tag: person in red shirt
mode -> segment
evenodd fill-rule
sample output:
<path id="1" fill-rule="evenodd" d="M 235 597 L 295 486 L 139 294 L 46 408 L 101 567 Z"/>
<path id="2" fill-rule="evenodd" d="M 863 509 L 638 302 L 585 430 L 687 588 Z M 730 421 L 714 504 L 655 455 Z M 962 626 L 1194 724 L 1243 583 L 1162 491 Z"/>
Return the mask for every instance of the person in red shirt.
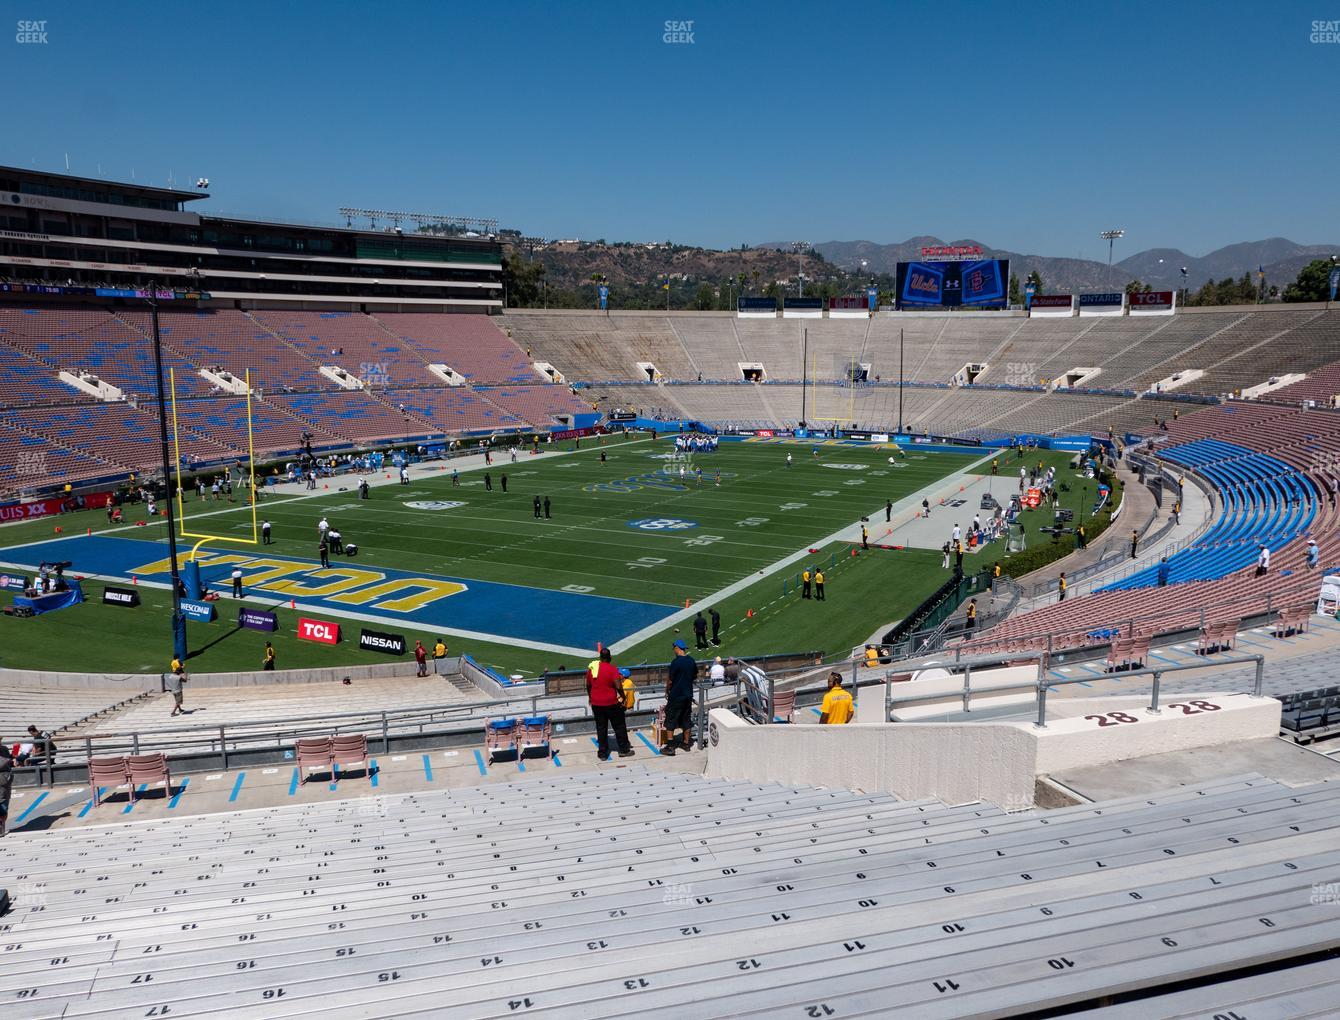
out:
<path id="1" fill-rule="evenodd" d="M 602 648 L 598 660 L 589 665 L 586 674 L 586 686 L 597 731 L 598 757 L 602 762 L 608 760 L 610 754 L 607 730 L 612 723 L 620 757 L 631 757 L 634 753 L 629 742 L 622 696 L 621 677 L 619 671 L 612 663 L 609 648 Z"/>
<path id="2" fill-rule="evenodd" d="M 416 645 L 414 651 L 415 660 L 418 666 L 417 677 L 427 677 L 427 654 L 426 650 L 422 644 L 421 640 L 416 640 Z"/>

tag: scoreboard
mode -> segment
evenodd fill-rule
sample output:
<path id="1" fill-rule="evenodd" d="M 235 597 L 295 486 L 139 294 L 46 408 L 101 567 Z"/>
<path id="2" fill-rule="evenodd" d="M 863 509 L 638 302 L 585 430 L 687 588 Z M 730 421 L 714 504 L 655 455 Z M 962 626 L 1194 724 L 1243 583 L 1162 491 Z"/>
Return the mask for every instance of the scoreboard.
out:
<path id="1" fill-rule="evenodd" d="M 1004 308 L 1007 300 L 1008 260 L 987 259 L 971 261 L 941 261 L 899 262 L 897 266 L 896 287 L 899 308 L 911 306 L 968 306 L 992 308 Z"/>

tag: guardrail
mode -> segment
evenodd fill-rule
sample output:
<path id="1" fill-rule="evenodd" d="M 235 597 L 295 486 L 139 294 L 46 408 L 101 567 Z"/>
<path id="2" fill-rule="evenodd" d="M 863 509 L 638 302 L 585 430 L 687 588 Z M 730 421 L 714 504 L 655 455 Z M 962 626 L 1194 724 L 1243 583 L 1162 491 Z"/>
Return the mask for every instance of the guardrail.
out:
<path id="1" fill-rule="evenodd" d="M 1046 728 L 1047 693 L 1053 688 L 1091 682 L 1081 678 L 1055 678 L 1047 676 L 1046 656 L 992 654 L 965 659 L 951 665 L 962 668 L 961 702 L 963 713 L 971 713 L 974 696 L 993 696 L 1008 692 L 1034 691 L 1037 716 L 1034 725 L 1039 728 Z M 1152 678 L 1151 700 L 1147 710 L 1158 715 L 1163 675 L 1170 673 L 1235 666 L 1255 665 L 1252 695 L 1258 698 L 1263 695 L 1265 657 L 1258 653 L 1202 662 L 1127 670 L 1111 674 L 1111 678 L 1123 681 L 1133 678 L 1148 676 Z M 907 679 L 910 674 L 906 671 L 886 671 L 882 677 L 874 677 L 855 683 L 852 687 L 869 687 L 882 684 L 884 688 L 884 720 L 889 721 L 894 706 L 946 702 L 955 695 L 943 690 L 936 693 L 894 696 L 893 678 Z M 972 685 L 973 668 L 1027 665 L 1036 664 L 1037 676 L 1032 680 L 974 689 Z M 770 677 L 766 692 L 767 724 L 771 724 L 775 695 L 775 686 Z M 826 687 L 798 688 L 795 692 L 798 704 L 801 698 L 819 696 L 827 691 Z M 759 723 L 757 710 L 742 710 L 738 705 L 735 712 L 748 721 Z M 923 668 L 946 667 L 951 664 L 927 663 Z"/>

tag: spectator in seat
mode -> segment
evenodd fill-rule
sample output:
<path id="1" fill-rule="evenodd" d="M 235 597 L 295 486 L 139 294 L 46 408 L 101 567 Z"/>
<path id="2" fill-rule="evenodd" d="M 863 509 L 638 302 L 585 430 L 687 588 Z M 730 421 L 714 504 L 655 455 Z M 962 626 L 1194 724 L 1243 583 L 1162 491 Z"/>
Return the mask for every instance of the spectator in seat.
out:
<path id="1" fill-rule="evenodd" d="M 600 761 L 607 761 L 610 755 L 609 742 L 609 727 L 613 726 L 619 757 L 631 757 L 634 753 L 630 745 L 627 731 L 622 680 L 619 670 L 612 664 L 609 648 L 601 648 L 598 660 L 590 664 L 586 672 L 586 684 L 588 696 L 597 731 L 597 753 Z"/>
<path id="2" fill-rule="evenodd" d="M 26 763 L 35 764 L 42 762 L 49 764 L 53 762 L 57 748 L 52 734 L 47 731 L 40 731 L 36 725 L 28 725 L 27 732 L 33 749 Z"/>
<path id="3" fill-rule="evenodd" d="M 721 656 L 716 656 L 712 664 L 709 668 L 709 678 L 713 686 L 725 683 L 725 668 Z"/>
<path id="4" fill-rule="evenodd" d="M 842 676 L 837 672 L 830 672 L 828 690 L 823 699 L 820 709 L 820 724 L 829 725 L 841 725 L 849 722 L 853 714 L 853 698 L 842 686 Z"/>

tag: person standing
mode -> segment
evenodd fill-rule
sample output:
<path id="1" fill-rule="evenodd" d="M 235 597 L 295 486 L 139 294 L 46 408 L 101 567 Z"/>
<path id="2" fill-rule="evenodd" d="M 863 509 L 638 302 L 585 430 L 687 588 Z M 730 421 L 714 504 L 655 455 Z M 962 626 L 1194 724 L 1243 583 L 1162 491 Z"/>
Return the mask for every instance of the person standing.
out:
<path id="1" fill-rule="evenodd" d="M 459 487 L 460 483 L 459 478 L 459 473 L 457 468 L 453 465 L 451 478 L 453 487 Z"/>
<path id="2" fill-rule="evenodd" d="M 865 525 L 862 525 L 861 530 L 861 542 L 863 551 L 868 551 L 868 531 Z"/>
<path id="3" fill-rule="evenodd" d="M 963 546 L 961 541 L 954 542 L 955 566 L 955 572 L 962 575 L 962 568 L 964 551 Z"/>
<path id="4" fill-rule="evenodd" d="M 327 534 L 327 540 L 329 545 L 330 551 L 337 553 L 344 553 L 344 547 L 341 534 L 336 527 L 332 527 Z"/>
<path id="5" fill-rule="evenodd" d="M 320 563 L 322 568 L 329 568 L 330 564 L 329 557 L 329 544 L 327 539 L 323 537 L 318 546 L 318 551 Z"/>
<path id="6" fill-rule="evenodd" d="M 240 565 L 235 565 L 231 571 L 232 593 L 233 598 L 238 599 L 242 599 L 242 580 L 243 574 Z"/>
<path id="7" fill-rule="evenodd" d="M 942 546 L 942 569 L 949 569 L 950 565 L 951 546 L 948 540 Z"/>
<path id="8" fill-rule="evenodd" d="M 541 499 L 538 494 L 533 497 L 533 510 L 535 519 L 541 519 Z"/>
<path id="9" fill-rule="evenodd" d="M 962 535 L 961 529 L 958 523 L 955 523 L 952 530 L 951 539 L 955 544 L 958 544 Z"/>
<path id="10" fill-rule="evenodd" d="M 690 733 L 694 689 L 697 673 L 697 663 L 688 653 L 686 642 L 678 638 L 673 644 L 673 658 L 668 669 L 664 718 L 665 743 L 661 754 L 674 757 L 677 747 L 692 751 L 692 741 Z"/>
<path id="11" fill-rule="evenodd" d="M 262 538 L 263 544 L 272 544 L 271 529 L 271 523 L 265 518 L 262 522 Z"/>
<path id="12" fill-rule="evenodd" d="M 966 612 L 966 628 L 970 633 L 975 629 L 977 618 L 977 603 L 975 598 L 969 600 L 969 603 Z"/>
<path id="13" fill-rule="evenodd" d="M 271 642 L 266 640 L 265 644 L 262 669 L 265 671 L 275 671 L 276 653 Z"/>
<path id="14" fill-rule="evenodd" d="M 823 573 L 821 569 L 816 567 L 814 578 L 815 588 L 815 601 L 821 601 L 825 600 L 825 581 Z"/>
<path id="15" fill-rule="evenodd" d="M 1314 538 L 1308 538 L 1306 548 L 1306 565 L 1309 570 L 1315 569 L 1319 563 L 1319 548 Z"/>
<path id="16" fill-rule="evenodd" d="M 323 516 L 318 523 L 319 538 L 324 539 L 326 534 L 330 527 L 330 525 L 327 518 Z"/>
<path id="17" fill-rule="evenodd" d="M 601 649 L 598 660 L 589 664 L 586 674 L 586 688 L 597 732 L 597 753 L 600 761 L 607 761 L 610 755 L 609 740 L 609 728 L 613 726 L 618 756 L 623 757 L 633 756 L 627 730 L 622 681 L 619 670 L 612 664 L 610 651 L 607 647 Z"/>
<path id="18" fill-rule="evenodd" d="M 515 445 L 510 450 L 510 462 L 514 464 L 517 462 L 517 455 Z M 602 454 L 602 464 L 603 462 L 603 452 Z"/>
<path id="19" fill-rule="evenodd" d="M 409 485 L 409 475 L 407 465 L 402 464 L 399 472 L 400 484 L 405 486 Z"/>
<path id="20" fill-rule="evenodd" d="M 922 518 L 928 519 L 930 515 L 930 505 L 927 498 L 923 498 L 922 505 Z"/>
<path id="21" fill-rule="evenodd" d="M 721 620 L 719 612 L 712 606 L 709 611 L 712 633 L 711 641 L 714 646 L 720 646 L 720 628 Z"/>
<path id="22" fill-rule="evenodd" d="M 493 486 L 490 472 L 486 472 L 484 476 L 484 485 L 486 491 L 492 491 Z"/>
<path id="23" fill-rule="evenodd" d="M 828 689 L 820 706 L 820 725 L 840 725 L 849 723 L 854 713 L 853 698 L 843 687 L 841 674 L 835 671 L 829 674 Z"/>
<path id="24" fill-rule="evenodd" d="M 550 498 L 546 495 L 544 498 L 543 503 L 544 517 L 546 520 L 551 519 L 551 505 Z"/>
<path id="25" fill-rule="evenodd" d="M 602 467 L 606 464 L 607 460 L 605 451 L 602 449 L 600 453 L 599 461 Z"/>
<path id="26" fill-rule="evenodd" d="M 808 567 L 803 570 L 801 577 L 802 585 L 802 599 L 811 599 L 811 594 L 812 574 Z"/>
<path id="27" fill-rule="evenodd" d="M 427 652 L 422 644 L 421 640 L 416 640 L 414 651 L 414 656 L 417 666 L 417 677 L 427 677 Z"/>
<path id="28" fill-rule="evenodd" d="M 1157 569 L 1157 587 L 1163 587 L 1168 585 L 1170 570 L 1166 556 L 1161 559 Z"/>
<path id="29" fill-rule="evenodd" d="M 792 455 L 789 451 L 786 456 L 786 465 L 787 469 L 790 469 L 792 465 Z"/>
<path id="30" fill-rule="evenodd" d="M 704 649 L 708 647 L 706 636 L 707 626 L 707 622 L 700 609 L 696 615 L 693 622 L 693 626 L 695 637 L 696 649 Z"/>
<path id="31" fill-rule="evenodd" d="M 504 494 L 508 492 L 507 484 L 507 476 L 504 472 L 500 477 L 501 490 Z"/>
<path id="32" fill-rule="evenodd" d="M 1131 533 L 1130 548 L 1130 558 L 1134 560 L 1137 556 L 1139 535 L 1137 530 L 1133 529 Z"/>
<path id="33" fill-rule="evenodd" d="M 886 499 L 886 523 L 890 523 L 893 504 L 890 499 Z"/>
<path id="34" fill-rule="evenodd" d="M 11 749 L 8 744 L 0 744 L 0 838 L 6 834 L 9 808 L 11 797 L 13 774 L 13 761 Z"/>
<path id="35" fill-rule="evenodd" d="M 1256 577 L 1264 576 L 1268 573 L 1270 564 L 1270 549 L 1263 543 L 1259 548 L 1256 572 Z"/>
<path id="36" fill-rule="evenodd" d="M 444 675 L 444 668 L 445 662 L 448 652 L 448 648 L 442 636 L 438 636 L 432 652 L 434 671 L 437 675 Z"/>
<path id="37" fill-rule="evenodd" d="M 1176 500 L 1173 504 L 1171 516 L 1174 525 L 1180 525 L 1180 520 L 1181 504 L 1180 500 Z"/>
<path id="38" fill-rule="evenodd" d="M 1065 601 L 1068 588 L 1068 584 L 1064 570 L 1059 574 L 1058 583 L 1058 602 Z"/>
<path id="39" fill-rule="evenodd" d="M 166 690 L 172 694 L 174 703 L 170 716 L 174 717 L 183 713 L 184 685 L 189 679 L 183 664 L 179 660 L 174 658 L 170 671 L 164 677 Z"/>
<path id="40" fill-rule="evenodd" d="M 1076 543 L 1076 549 L 1082 550 L 1086 548 L 1086 531 L 1084 525 L 1081 524 L 1076 527 L 1075 533 Z"/>

